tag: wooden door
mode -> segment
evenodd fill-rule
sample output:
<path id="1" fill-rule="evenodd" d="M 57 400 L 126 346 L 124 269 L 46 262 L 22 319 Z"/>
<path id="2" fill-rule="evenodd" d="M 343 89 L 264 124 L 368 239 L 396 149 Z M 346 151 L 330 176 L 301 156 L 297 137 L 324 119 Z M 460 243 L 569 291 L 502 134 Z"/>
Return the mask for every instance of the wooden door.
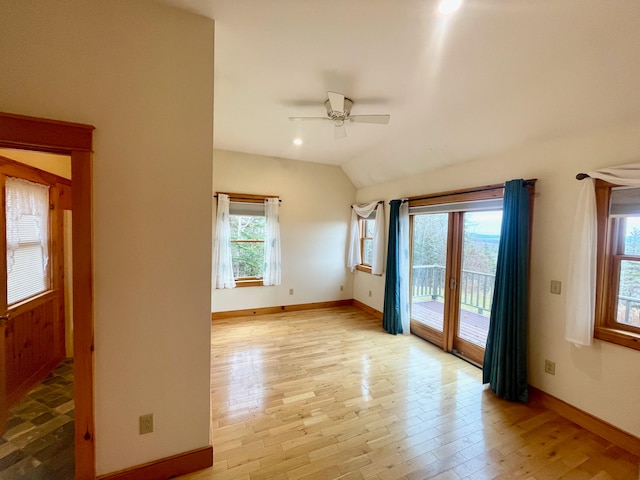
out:
<path id="1" fill-rule="evenodd" d="M 475 363 L 482 366 L 488 333 L 495 280 L 495 276 L 502 219 L 502 210 L 489 210 L 483 211 L 464 212 L 460 217 L 460 249 L 458 253 L 459 263 L 456 273 L 457 277 L 456 308 L 454 312 L 452 350 Z"/>
<path id="2" fill-rule="evenodd" d="M 501 211 L 458 211 L 446 213 L 424 213 L 411 216 L 412 245 L 411 302 L 411 328 L 412 332 L 439 346 L 446 351 L 454 353 L 478 365 L 482 365 L 488 330 L 500 228 Z"/>

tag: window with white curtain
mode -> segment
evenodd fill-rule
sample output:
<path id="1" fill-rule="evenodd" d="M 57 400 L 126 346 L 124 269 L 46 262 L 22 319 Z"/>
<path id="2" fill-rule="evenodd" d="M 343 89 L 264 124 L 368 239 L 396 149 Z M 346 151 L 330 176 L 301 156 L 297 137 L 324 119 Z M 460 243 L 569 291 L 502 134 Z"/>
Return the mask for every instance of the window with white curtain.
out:
<path id="1" fill-rule="evenodd" d="M 382 275 L 384 252 L 384 210 L 382 201 L 376 201 L 360 205 L 356 204 L 352 205 L 349 246 L 347 265 L 351 271 L 358 270 L 378 275 Z"/>
<path id="2" fill-rule="evenodd" d="M 252 203 L 236 202 L 231 200 L 229 210 L 229 218 L 231 238 L 232 267 L 235 281 L 258 280 L 263 278 L 264 267 L 265 211 L 264 203 Z"/>
<path id="3" fill-rule="evenodd" d="M 49 191 L 49 187 L 16 178 L 7 177 L 5 182 L 6 200 L 7 269 L 7 300 L 9 305 L 19 302 L 46 291 L 49 287 L 48 268 Z"/>
<path id="4" fill-rule="evenodd" d="M 214 245 L 214 270 L 216 288 L 228 288 L 266 285 L 281 285 L 281 275 L 279 213 L 280 200 L 276 197 L 242 194 L 230 194 L 218 193 L 218 215 Z"/>
<path id="5" fill-rule="evenodd" d="M 637 339 L 640 334 L 640 187 L 615 186 L 596 179 L 596 195 L 598 210 L 598 225 L 600 232 L 598 246 L 600 264 L 597 269 L 599 286 L 599 296 L 596 300 L 596 308 L 595 331 L 597 338 L 637 349 Z"/>
<path id="6" fill-rule="evenodd" d="M 375 211 L 370 218 L 360 219 L 361 251 L 362 266 L 367 267 L 370 269 L 373 262 L 373 243 L 374 237 L 375 215 Z"/>

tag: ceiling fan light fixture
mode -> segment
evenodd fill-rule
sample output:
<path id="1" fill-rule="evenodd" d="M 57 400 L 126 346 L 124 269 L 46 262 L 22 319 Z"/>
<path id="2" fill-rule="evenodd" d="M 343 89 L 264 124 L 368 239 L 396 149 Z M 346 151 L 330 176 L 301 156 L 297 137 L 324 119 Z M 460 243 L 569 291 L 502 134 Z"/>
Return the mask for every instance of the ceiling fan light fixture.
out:
<path id="1" fill-rule="evenodd" d="M 303 144 L 303 140 L 302 139 L 298 137 L 299 138 L 294 138 L 293 143 L 293 144 L 297 146 L 301 146 Z"/>
<path id="2" fill-rule="evenodd" d="M 450 14 L 456 11 L 462 6 L 463 0 L 441 0 L 438 7 L 438 11 L 442 14 Z"/>

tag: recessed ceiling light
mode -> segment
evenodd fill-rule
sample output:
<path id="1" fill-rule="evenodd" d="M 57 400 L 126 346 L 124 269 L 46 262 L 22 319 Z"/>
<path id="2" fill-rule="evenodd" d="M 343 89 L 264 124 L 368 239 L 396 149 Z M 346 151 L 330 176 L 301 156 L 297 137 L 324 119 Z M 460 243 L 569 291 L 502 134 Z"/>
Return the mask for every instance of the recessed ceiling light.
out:
<path id="1" fill-rule="evenodd" d="M 300 138 L 295 138 L 293 141 L 294 144 L 298 146 L 302 145 L 303 143 L 302 139 Z"/>
<path id="2" fill-rule="evenodd" d="M 438 11 L 443 14 L 450 14 L 456 11 L 462 6 L 463 0 L 441 0 L 438 7 Z"/>

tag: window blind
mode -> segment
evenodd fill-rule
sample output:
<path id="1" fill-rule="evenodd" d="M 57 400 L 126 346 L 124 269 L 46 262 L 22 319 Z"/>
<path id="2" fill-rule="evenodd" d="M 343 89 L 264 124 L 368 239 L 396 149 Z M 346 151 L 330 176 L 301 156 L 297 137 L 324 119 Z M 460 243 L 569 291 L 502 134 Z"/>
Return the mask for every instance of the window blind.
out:
<path id="1" fill-rule="evenodd" d="M 640 216 L 640 188 L 634 187 L 613 187 L 611 193 L 609 211 L 609 215 L 614 217 L 629 216 Z"/>
<path id="2" fill-rule="evenodd" d="M 19 244 L 13 252 L 13 258 L 8 257 L 7 286 L 7 299 L 9 305 L 43 292 L 47 289 L 43 252 L 40 237 L 40 230 L 37 217 L 30 215 L 23 215 L 17 222 Z"/>
<path id="3" fill-rule="evenodd" d="M 6 205 L 5 205 L 7 241 L 7 303 L 10 305 L 46 291 L 49 287 L 49 281 L 47 273 L 49 214 L 49 187 L 20 179 L 8 177 L 5 180 Z"/>
<path id="4" fill-rule="evenodd" d="M 229 215 L 254 216 L 265 216 L 265 208 L 264 203 L 258 203 L 236 202 L 231 201 L 229 207 Z"/>
<path id="5" fill-rule="evenodd" d="M 498 199 L 480 200 L 466 202 L 446 203 L 433 205 L 409 207 L 409 211 L 410 215 L 431 213 L 445 213 L 465 211 L 501 210 L 503 207 L 503 198 L 496 198 Z"/>

